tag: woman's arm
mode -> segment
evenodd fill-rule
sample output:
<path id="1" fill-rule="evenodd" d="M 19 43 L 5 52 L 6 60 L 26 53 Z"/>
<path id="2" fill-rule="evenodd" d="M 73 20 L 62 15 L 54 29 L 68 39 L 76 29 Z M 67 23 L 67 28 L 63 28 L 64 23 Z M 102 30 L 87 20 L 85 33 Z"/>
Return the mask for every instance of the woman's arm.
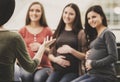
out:
<path id="1" fill-rule="evenodd" d="M 69 53 L 76 57 L 76 58 L 81 59 L 79 60 L 85 59 L 85 53 L 83 53 L 74 49 L 68 45 L 64 45 L 58 49 L 57 52 L 61 54 Z"/>
<path id="2" fill-rule="evenodd" d="M 73 49 L 73 48 L 68 45 L 64 45 L 57 50 L 57 52 L 62 54 L 66 53 L 70 53 L 71 54 L 77 58 L 81 60 L 84 60 L 85 58 L 85 53 L 87 50 L 87 44 L 86 37 L 84 31 L 85 30 L 81 30 L 78 34 L 78 50 Z"/>
<path id="3" fill-rule="evenodd" d="M 91 67 L 97 68 L 98 67 L 102 67 L 108 65 L 109 65 L 116 62 L 118 58 L 118 54 L 116 42 L 116 38 L 114 34 L 112 32 L 108 31 L 104 34 L 103 38 L 105 42 L 106 49 L 108 54 L 109 55 L 101 59 L 97 60 L 92 60 L 91 64 L 93 66 Z"/>

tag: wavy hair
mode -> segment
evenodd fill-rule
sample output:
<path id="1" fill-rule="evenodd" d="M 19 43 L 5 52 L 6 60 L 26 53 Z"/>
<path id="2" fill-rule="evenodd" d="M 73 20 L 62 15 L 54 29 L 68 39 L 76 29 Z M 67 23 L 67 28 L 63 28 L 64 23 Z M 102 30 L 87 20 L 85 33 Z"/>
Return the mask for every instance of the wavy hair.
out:
<path id="1" fill-rule="evenodd" d="M 88 13 L 92 11 L 97 13 L 98 14 L 102 17 L 103 17 L 102 22 L 103 25 L 107 27 L 108 26 L 106 17 L 102 8 L 100 5 L 93 5 L 95 6 L 91 6 L 87 11 L 85 15 L 85 30 L 87 38 L 88 44 L 92 41 L 97 37 L 97 32 L 96 28 L 93 28 L 89 25 L 87 17 Z"/>
<path id="2" fill-rule="evenodd" d="M 66 7 L 70 7 L 75 11 L 76 15 L 75 19 L 73 23 L 73 27 L 72 30 L 73 30 L 75 34 L 79 34 L 77 33 L 81 30 L 79 29 L 83 29 L 81 20 L 81 16 L 79 8 L 76 4 L 72 3 L 70 3 L 64 7 L 62 14 L 63 16 L 63 13 Z M 62 15 L 61 18 L 56 30 L 53 36 L 55 38 L 59 37 L 60 33 L 64 30 L 65 26 L 65 24 L 63 20 L 63 19 Z"/>

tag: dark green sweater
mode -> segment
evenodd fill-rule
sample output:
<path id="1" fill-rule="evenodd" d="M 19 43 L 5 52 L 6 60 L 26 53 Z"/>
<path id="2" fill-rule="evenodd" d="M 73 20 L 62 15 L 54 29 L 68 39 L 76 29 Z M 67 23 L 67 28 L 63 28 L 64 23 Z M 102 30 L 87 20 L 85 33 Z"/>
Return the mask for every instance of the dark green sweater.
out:
<path id="1" fill-rule="evenodd" d="M 2 31 L 0 31 L 0 82 L 9 82 L 13 81 L 14 75 L 14 65 L 16 58 L 18 61 L 24 69 L 30 72 L 33 72 L 38 64 L 39 64 L 39 61 L 37 59 L 33 60 L 31 60 L 27 52 L 26 47 L 21 36 L 16 32 L 13 32 L 6 30 Z"/>

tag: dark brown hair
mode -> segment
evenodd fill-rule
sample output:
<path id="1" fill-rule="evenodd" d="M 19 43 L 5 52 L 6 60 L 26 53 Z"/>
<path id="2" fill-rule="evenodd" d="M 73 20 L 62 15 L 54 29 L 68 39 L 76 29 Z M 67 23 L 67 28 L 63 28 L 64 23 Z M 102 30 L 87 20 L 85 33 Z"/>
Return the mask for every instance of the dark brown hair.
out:
<path id="1" fill-rule="evenodd" d="M 87 36 L 88 42 L 89 43 L 94 40 L 97 36 L 97 33 L 96 28 L 93 28 L 89 25 L 87 17 L 88 13 L 92 11 L 97 13 L 98 14 L 102 17 L 103 17 L 102 22 L 103 25 L 107 27 L 108 26 L 106 17 L 102 8 L 100 5 L 93 5 L 95 6 L 91 6 L 87 11 L 85 17 L 85 31 Z"/>
<path id="2" fill-rule="evenodd" d="M 4 25 L 11 17 L 14 11 L 15 7 L 15 0 L 0 0 L 0 26 Z"/>
<path id="3" fill-rule="evenodd" d="M 66 7 L 70 7 L 75 11 L 76 15 L 75 19 L 73 23 L 73 27 L 72 30 L 73 30 L 75 34 L 79 34 L 77 33 L 82 29 L 83 29 L 81 20 L 81 16 L 79 8 L 76 4 L 72 3 L 70 3 L 64 7 L 62 14 L 63 16 L 63 13 Z M 56 30 L 53 36 L 55 38 L 59 37 L 60 33 L 64 30 L 65 26 L 65 24 L 63 20 L 62 15 L 61 18 Z"/>

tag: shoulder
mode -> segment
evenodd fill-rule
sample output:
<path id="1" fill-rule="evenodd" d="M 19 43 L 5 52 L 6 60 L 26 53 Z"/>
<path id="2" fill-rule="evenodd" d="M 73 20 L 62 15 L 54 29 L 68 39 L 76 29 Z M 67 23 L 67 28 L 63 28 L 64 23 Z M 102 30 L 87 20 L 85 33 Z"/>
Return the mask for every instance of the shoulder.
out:
<path id="1" fill-rule="evenodd" d="M 15 43 L 13 44 L 20 43 L 22 39 L 20 35 L 17 31 L 11 31 L 7 30 L 9 31 L 4 32 L 4 36 L 2 37 L 5 37 L 5 40 L 10 42 L 11 43 Z"/>
<path id="2" fill-rule="evenodd" d="M 104 30 L 103 35 L 107 35 L 106 36 L 110 35 L 114 35 L 114 34 L 111 29 L 107 29 L 109 28 L 105 29 L 105 32 Z"/>
<path id="3" fill-rule="evenodd" d="M 13 37 L 14 41 L 14 43 L 19 43 L 20 45 L 22 41 L 23 43 L 23 39 L 19 32 L 12 32 Z"/>
<path id="4" fill-rule="evenodd" d="M 21 28 L 20 27 L 19 31 L 25 31 L 26 30 L 26 26 L 25 26 Z"/>
<path id="5" fill-rule="evenodd" d="M 22 27 L 18 32 L 22 35 L 23 38 L 25 35 L 27 31 L 28 33 L 27 27 L 26 26 Z"/>
<path id="6" fill-rule="evenodd" d="M 84 28 L 83 30 L 82 28 L 79 32 L 79 34 L 85 34 Z"/>
<path id="7" fill-rule="evenodd" d="M 15 37 L 15 36 L 19 36 L 19 33 L 16 31 L 9 31 L 9 33 L 8 31 L 9 35 Z"/>
<path id="8" fill-rule="evenodd" d="M 11 32 L 11 34 L 15 37 L 21 37 L 21 35 L 17 32 Z"/>
<path id="9" fill-rule="evenodd" d="M 101 37 L 105 38 L 109 38 L 107 39 L 111 38 L 115 38 L 115 34 L 111 31 L 112 30 L 107 28 L 103 33 L 102 35 L 104 35 Z"/>
<path id="10" fill-rule="evenodd" d="M 44 27 L 44 30 L 42 30 L 46 33 L 50 34 L 51 36 L 52 32 L 52 29 L 49 27 Z"/>
<path id="11" fill-rule="evenodd" d="M 44 27 L 44 30 L 48 31 L 52 31 L 53 30 L 49 27 Z"/>
<path id="12" fill-rule="evenodd" d="M 105 33 L 113 33 L 112 30 L 107 28 L 105 31 Z"/>
<path id="13" fill-rule="evenodd" d="M 11 41 L 13 39 L 14 40 L 18 38 L 22 38 L 21 37 L 19 33 L 15 31 L 16 32 L 12 31 L 7 31 L 9 32 L 5 35 L 7 36 L 7 34 L 10 39 L 11 37 Z"/>
<path id="14" fill-rule="evenodd" d="M 78 34 L 78 37 L 85 36 L 85 32 L 84 29 L 81 29 Z"/>

